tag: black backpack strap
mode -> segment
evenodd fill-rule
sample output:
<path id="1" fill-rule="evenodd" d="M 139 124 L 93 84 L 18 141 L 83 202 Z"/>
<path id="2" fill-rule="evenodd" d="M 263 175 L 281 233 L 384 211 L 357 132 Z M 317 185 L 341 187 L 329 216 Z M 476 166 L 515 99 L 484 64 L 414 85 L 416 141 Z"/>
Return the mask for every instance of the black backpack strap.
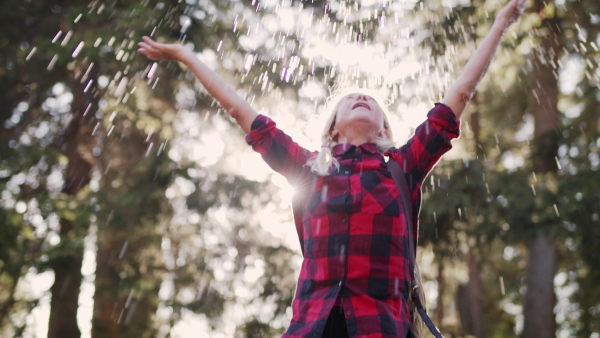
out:
<path id="1" fill-rule="evenodd" d="M 387 163 L 388 169 L 398 188 L 404 209 L 406 218 L 408 224 L 409 250 L 409 270 L 413 276 L 415 272 L 415 258 L 416 250 L 415 245 L 416 241 L 413 232 L 413 221 L 412 206 L 409 188 L 404 175 L 404 171 L 400 167 L 398 163 L 390 157 L 390 159 Z"/>
<path id="2" fill-rule="evenodd" d="M 407 222 L 409 249 L 409 270 L 411 274 L 411 297 L 417 311 L 432 334 L 437 338 L 443 338 L 443 337 L 430 318 L 427 314 L 425 309 L 421 301 L 418 286 L 416 282 L 415 258 L 416 254 L 416 236 L 413 232 L 413 221 L 412 206 L 409 188 L 405 178 L 404 172 L 396 161 L 390 157 L 390 159 L 387 163 L 388 169 L 398 188 L 403 205 Z"/>

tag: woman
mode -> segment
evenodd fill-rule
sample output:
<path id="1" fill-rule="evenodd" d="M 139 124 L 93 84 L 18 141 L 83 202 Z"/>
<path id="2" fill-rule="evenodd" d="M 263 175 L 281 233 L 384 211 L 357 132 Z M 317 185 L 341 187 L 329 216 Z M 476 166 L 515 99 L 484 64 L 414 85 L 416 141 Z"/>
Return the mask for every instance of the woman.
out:
<path id="1" fill-rule="evenodd" d="M 237 122 L 247 134 L 246 140 L 274 170 L 282 174 L 300 191 L 294 201 L 294 214 L 304 256 L 294 301 L 292 322 L 283 337 L 410 337 L 415 335 L 409 313 L 408 296 L 412 277 L 408 270 L 408 244 L 406 212 L 411 212 L 416 220 L 421 197 L 420 186 L 427 174 L 443 154 L 451 148 L 450 140 L 459 136 L 459 118 L 485 72 L 505 31 L 522 13 L 525 0 L 511 0 L 499 13 L 490 31 L 480 44 L 455 83 L 429 113 L 427 119 L 403 147 L 395 149 L 391 141 L 391 134 L 383 106 L 375 97 L 359 91 L 344 95 L 335 103 L 322 135 L 323 146 L 320 152 L 311 152 L 301 147 L 279 129 L 271 119 L 257 113 L 220 77 L 196 58 L 194 52 L 178 44 L 161 44 L 145 36 L 138 52 L 156 60 L 169 60 L 182 62 L 190 68 L 207 90 Z M 413 210 L 405 211 L 396 186 L 387 169 L 384 155 L 398 162 L 403 170 L 410 189 Z"/>

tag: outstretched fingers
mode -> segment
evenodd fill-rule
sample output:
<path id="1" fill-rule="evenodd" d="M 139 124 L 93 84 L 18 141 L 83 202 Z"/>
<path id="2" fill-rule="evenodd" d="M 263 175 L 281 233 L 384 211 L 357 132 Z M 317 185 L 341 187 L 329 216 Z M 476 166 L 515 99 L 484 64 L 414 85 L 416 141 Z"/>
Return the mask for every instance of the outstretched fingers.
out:
<path id="1" fill-rule="evenodd" d="M 158 42 L 157 42 L 151 38 L 147 36 L 143 36 L 142 39 L 146 44 L 151 46 L 156 49 L 160 49 L 161 45 L 165 45 Z"/>
<path id="2" fill-rule="evenodd" d="M 512 0 L 500 11 L 499 16 L 502 20 L 507 26 L 517 21 L 524 11 L 526 4 L 526 0 Z"/>
<path id="3" fill-rule="evenodd" d="M 526 0 L 513 0 L 514 4 L 514 8 L 516 12 L 516 15 L 519 16 L 523 13 L 526 6 Z"/>
<path id="4" fill-rule="evenodd" d="M 148 44 L 143 42 L 139 42 L 138 45 L 139 47 L 138 52 L 146 56 L 151 59 L 156 59 L 156 60 L 160 59 L 160 55 L 159 51 L 155 48 Z"/>
<path id="5" fill-rule="evenodd" d="M 153 59 L 161 60 L 176 61 L 180 61 L 182 56 L 185 52 L 185 48 L 180 44 L 170 44 L 160 43 L 155 41 L 149 37 L 145 36 L 141 38 L 144 40 L 138 43 L 139 48 L 139 52 Z"/>

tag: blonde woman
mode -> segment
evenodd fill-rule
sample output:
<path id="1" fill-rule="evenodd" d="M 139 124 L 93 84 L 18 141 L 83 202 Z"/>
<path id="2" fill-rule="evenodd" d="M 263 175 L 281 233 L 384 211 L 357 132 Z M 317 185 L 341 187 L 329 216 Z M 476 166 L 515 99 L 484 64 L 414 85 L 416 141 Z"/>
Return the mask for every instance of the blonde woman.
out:
<path id="1" fill-rule="evenodd" d="M 408 301 L 412 276 L 408 270 L 408 226 L 412 227 L 415 234 L 421 195 L 421 185 L 428 173 L 443 154 L 451 148 L 450 140 L 459 136 L 459 118 L 491 61 L 504 32 L 521 14 L 525 0 L 511 0 L 499 13 L 490 31 L 478 47 L 455 83 L 429 113 L 427 119 L 403 147 L 394 148 L 384 106 L 372 95 L 359 91 L 343 95 L 331 105 L 331 115 L 323 130 L 321 150 L 312 152 L 300 146 L 275 126 L 275 122 L 263 115 L 259 115 L 220 77 L 200 61 L 192 51 L 178 44 L 161 44 L 145 36 L 138 52 L 156 60 L 169 60 L 182 62 L 190 68 L 207 90 L 237 122 L 247 135 L 246 140 L 274 170 L 285 176 L 300 191 L 293 202 L 295 221 L 304 256 L 292 309 L 293 317 L 284 337 L 413 337 L 422 335 L 411 321 Z M 397 162 L 404 171 L 414 210 L 404 210 L 398 189 L 387 168 L 385 156 Z M 414 221 L 412 225 L 407 224 L 405 213 L 412 213 Z"/>

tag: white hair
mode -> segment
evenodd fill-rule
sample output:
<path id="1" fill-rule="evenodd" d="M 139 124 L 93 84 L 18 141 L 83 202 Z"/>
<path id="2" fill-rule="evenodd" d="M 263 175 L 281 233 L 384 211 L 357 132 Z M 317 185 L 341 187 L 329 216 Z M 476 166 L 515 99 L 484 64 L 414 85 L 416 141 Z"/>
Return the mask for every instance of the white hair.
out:
<path id="1" fill-rule="evenodd" d="M 306 163 L 310 166 L 312 171 L 320 175 L 324 176 L 328 174 L 332 166 L 339 169 L 339 164 L 336 159 L 332 156 L 332 150 L 334 146 L 338 144 L 337 138 L 335 139 L 331 137 L 331 133 L 335 125 L 337 113 L 341 104 L 343 98 L 349 95 L 357 93 L 368 95 L 374 99 L 380 107 L 383 113 L 384 123 L 382 127 L 383 131 L 380 136 L 372 140 L 381 152 L 385 152 L 394 147 L 395 145 L 392 139 L 392 131 L 387 116 L 388 111 L 378 93 L 373 90 L 361 88 L 348 88 L 329 99 L 325 111 L 329 113 L 328 117 L 321 135 L 321 140 L 322 144 L 320 152 L 312 159 Z"/>

